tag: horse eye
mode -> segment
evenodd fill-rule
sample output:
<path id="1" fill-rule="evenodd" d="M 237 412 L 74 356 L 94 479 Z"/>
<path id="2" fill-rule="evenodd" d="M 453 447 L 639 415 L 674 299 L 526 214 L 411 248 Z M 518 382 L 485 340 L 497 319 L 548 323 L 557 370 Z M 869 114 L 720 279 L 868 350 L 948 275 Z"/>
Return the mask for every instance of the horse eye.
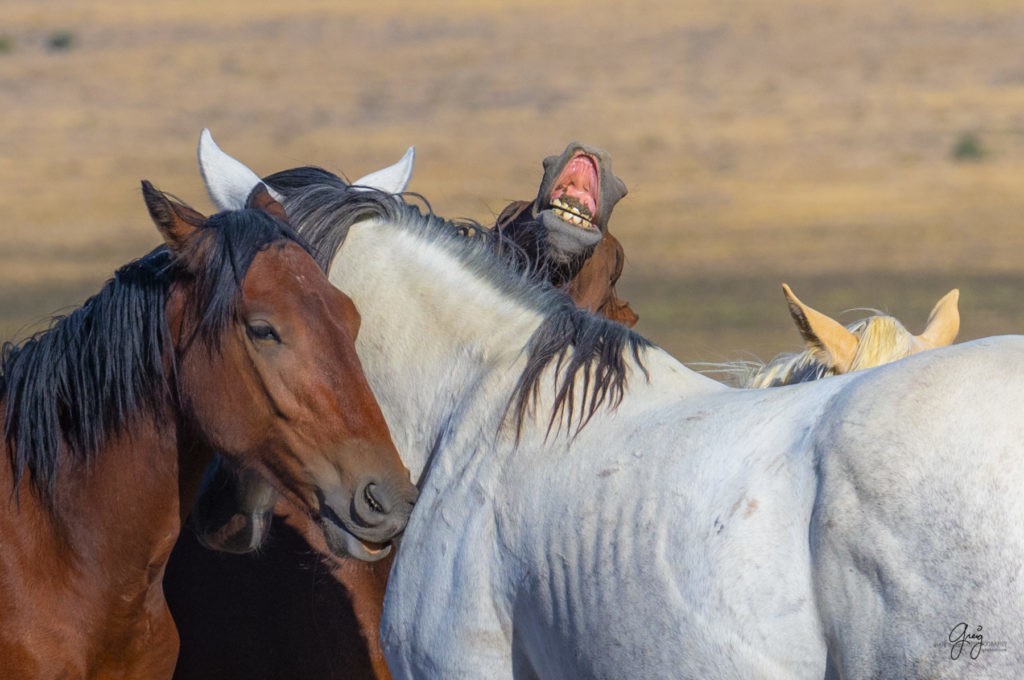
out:
<path id="1" fill-rule="evenodd" d="M 263 322 L 256 322 L 248 325 L 247 330 L 251 339 L 255 341 L 267 341 L 272 340 L 280 344 L 281 340 L 275 329 L 269 323 Z"/>

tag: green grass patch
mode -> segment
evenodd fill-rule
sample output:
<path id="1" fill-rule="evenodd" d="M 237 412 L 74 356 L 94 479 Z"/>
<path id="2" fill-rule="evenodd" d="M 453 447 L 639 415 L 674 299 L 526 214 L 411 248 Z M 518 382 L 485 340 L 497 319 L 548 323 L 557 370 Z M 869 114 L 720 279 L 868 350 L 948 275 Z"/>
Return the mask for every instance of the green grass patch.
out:
<path id="1" fill-rule="evenodd" d="M 980 137 L 976 132 L 962 132 L 957 138 L 952 149 L 951 154 L 952 158 L 958 162 L 974 162 L 981 161 L 987 154 L 982 144 Z"/>

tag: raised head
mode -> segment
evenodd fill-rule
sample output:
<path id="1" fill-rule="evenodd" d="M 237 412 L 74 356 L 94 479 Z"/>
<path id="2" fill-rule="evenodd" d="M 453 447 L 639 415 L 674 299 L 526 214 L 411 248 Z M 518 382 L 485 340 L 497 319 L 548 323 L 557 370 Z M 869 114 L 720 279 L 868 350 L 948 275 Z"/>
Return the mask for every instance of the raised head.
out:
<path id="1" fill-rule="evenodd" d="M 356 356 L 354 344 L 360 317 L 350 299 L 331 285 L 284 219 L 284 211 L 261 183 L 251 190 L 244 210 L 225 212 L 206 218 L 143 183 L 146 204 L 171 253 L 171 267 L 179 271 L 170 290 L 167 319 L 176 353 L 176 389 L 185 430 L 203 447 L 224 456 L 234 467 L 267 481 L 276 491 L 318 519 L 332 548 L 367 560 L 386 555 L 386 544 L 404 528 L 416 495 Z"/>
<path id="2" fill-rule="evenodd" d="M 547 229 L 547 240 L 556 258 L 565 260 L 583 255 L 593 249 L 607 230 L 608 222 L 615 204 L 627 194 L 626 185 L 612 173 L 611 158 L 606 151 L 578 142 L 571 142 L 560 155 L 549 156 L 543 161 L 544 175 L 531 211 Z"/>

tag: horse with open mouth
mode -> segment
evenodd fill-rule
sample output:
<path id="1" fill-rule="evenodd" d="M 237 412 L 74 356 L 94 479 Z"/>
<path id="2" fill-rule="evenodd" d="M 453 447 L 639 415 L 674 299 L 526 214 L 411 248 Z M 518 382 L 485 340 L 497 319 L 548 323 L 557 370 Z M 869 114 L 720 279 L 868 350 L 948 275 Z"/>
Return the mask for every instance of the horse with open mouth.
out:
<path id="1" fill-rule="evenodd" d="M 627 193 L 626 184 L 613 174 L 610 154 L 602 149 L 578 142 L 571 142 L 560 155 L 548 156 L 543 163 L 544 171 L 537 196 L 533 201 L 514 201 L 500 213 L 493 231 L 499 235 L 495 247 L 499 250 L 509 243 L 526 253 L 526 261 L 554 286 L 563 289 L 581 307 L 632 328 L 639 318 L 626 301 L 618 297 L 615 286 L 622 273 L 625 257 L 621 244 L 609 231 L 609 221 L 614 207 Z"/>
<path id="2" fill-rule="evenodd" d="M 217 451 L 241 469 L 249 469 L 318 520 L 332 549 L 356 554 L 378 552 L 403 529 L 416 496 L 353 349 L 360 318 L 351 300 L 331 286 L 265 189 L 256 187 L 242 209 L 207 218 L 143 183 L 143 198 L 166 244 L 125 267 L 83 306 L 21 346 L 5 345 L 0 371 L 4 465 L 0 467 L 0 486 L 7 499 L 0 519 L 0 668 L 6 678 L 84 677 L 169 678 L 175 666 L 178 638 L 161 589 L 165 565 L 201 473 Z"/>
<path id="3" fill-rule="evenodd" d="M 952 637 L 964 621 L 1003 641 L 1023 638 L 1024 509 L 1017 492 L 1024 482 L 1024 424 L 1016 413 L 1024 396 L 1024 338 L 991 338 L 926 352 L 871 370 L 774 390 L 733 390 L 695 373 L 620 325 L 585 314 L 552 291 L 501 270 L 485 248 L 442 235 L 426 216 L 411 214 L 394 197 L 341 191 L 330 182 L 287 172 L 272 176 L 292 221 L 329 262 L 329 279 L 351 295 L 364 313 L 357 351 L 404 460 L 421 487 L 387 590 L 382 629 L 390 670 L 397 677 L 552 677 L 819 678 L 896 678 L 980 674 L 1014 678 L 1024 674 L 1024 647 L 980 655 L 950 670 Z M 230 207 L 260 179 L 220 152 L 205 134 L 200 157 L 212 195 Z"/>

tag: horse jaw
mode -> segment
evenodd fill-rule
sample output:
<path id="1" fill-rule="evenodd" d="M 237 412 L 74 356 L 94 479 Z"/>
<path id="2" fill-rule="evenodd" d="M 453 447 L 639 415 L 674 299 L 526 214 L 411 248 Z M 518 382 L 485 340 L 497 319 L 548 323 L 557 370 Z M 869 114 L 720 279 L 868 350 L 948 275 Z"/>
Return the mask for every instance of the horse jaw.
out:
<path id="1" fill-rule="evenodd" d="M 215 142 L 208 128 L 204 128 L 200 136 L 197 153 L 201 174 L 212 201 L 219 210 L 235 210 L 244 208 L 249 195 L 262 180 L 254 171 L 222 150 Z M 376 190 L 388 193 L 402 193 L 408 185 L 414 168 L 415 148 L 410 146 L 401 159 L 395 164 L 368 174 L 352 183 L 359 190 Z M 279 202 L 283 202 L 285 197 L 268 187 L 271 196 Z"/>

